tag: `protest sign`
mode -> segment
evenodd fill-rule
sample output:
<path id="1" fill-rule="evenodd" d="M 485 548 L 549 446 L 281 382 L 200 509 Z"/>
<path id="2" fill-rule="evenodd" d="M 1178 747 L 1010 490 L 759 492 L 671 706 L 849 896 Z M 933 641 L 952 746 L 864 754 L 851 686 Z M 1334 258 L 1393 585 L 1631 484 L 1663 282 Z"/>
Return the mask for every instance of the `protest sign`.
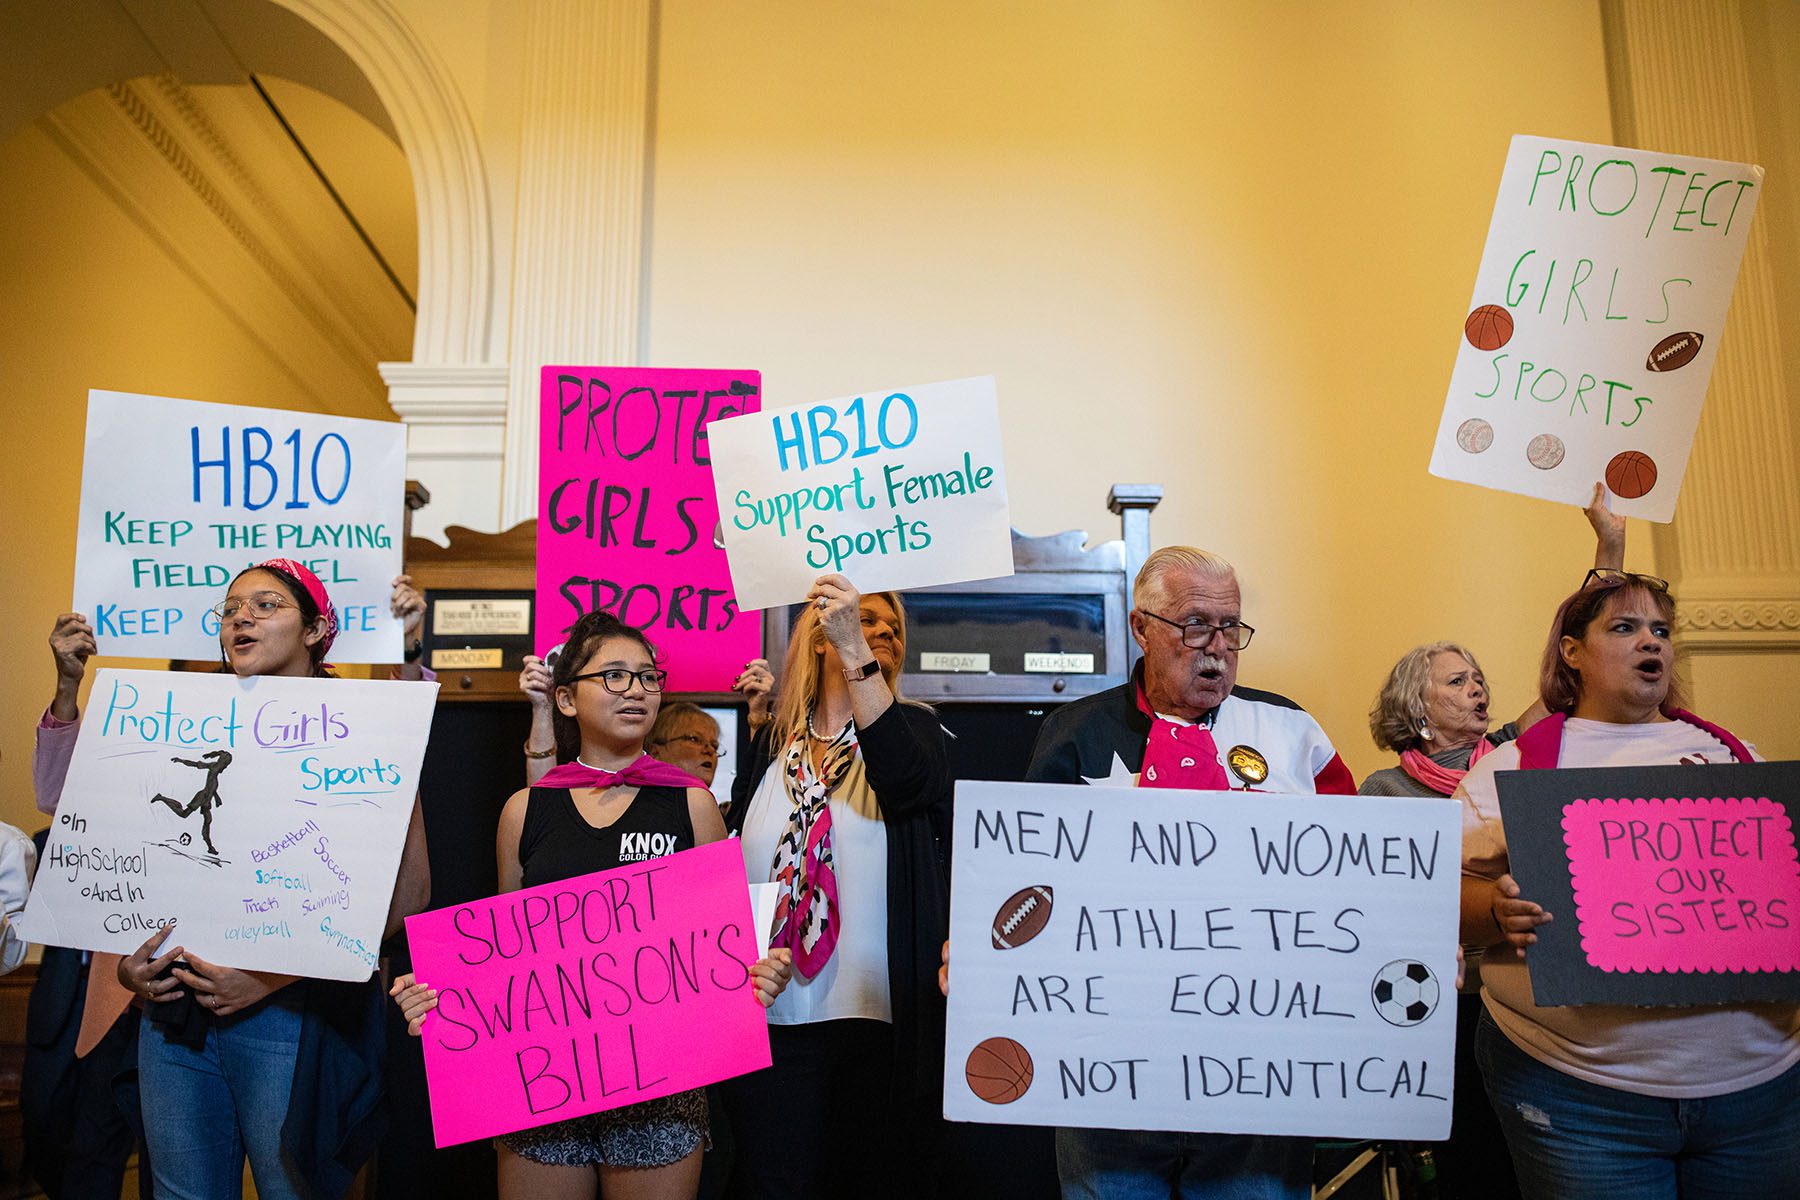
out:
<path id="1" fill-rule="evenodd" d="M 669 691 L 727 691 L 746 661 L 761 656 L 760 621 L 740 611 L 718 535 L 719 514 L 711 478 L 709 427 L 716 420 L 759 410 L 760 375 L 752 371 L 546 366 L 541 373 L 536 645 L 540 654 L 561 643 L 574 622 L 587 611 L 605 610 L 647 633 L 670 673 Z"/>
<path id="2" fill-rule="evenodd" d="M 1596 480 L 1608 483 L 1620 514 L 1671 521 L 1763 177 L 1758 166 L 1518 135 L 1511 144 L 1430 464 L 1434 475 L 1578 505 L 1588 503 Z"/>
<path id="3" fill-rule="evenodd" d="M 1800 999 L 1800 881 L 1791 811 L 1800 791 L 1800 762 L 1500 772 L 1496 778 L 1511 872 L 1525 895 L 1559 918 L 1539 927 L 1528 957 L 1534 1000 L 1540 1005 L 1600 1004 L 1683 1005 Z"/>
<path id="4" fill-rule="evenodd" d="M 741 848 L 729 839 L 679 853 L 411 917 L 406 923 L 417 979 L 438 990 L 438 1007 L 421 1028 L 435 1137 L 440 1148 L 690 1090 L 771 1064 L 765 1014 L 750 985 L 749 967 L 761 956 L 762 936 L 754 928 Z"/>
<path id="5" fill-rule="evenodd" d="M 174 942 L 221 966 L 344 980 L 364 980 L 374 970 L 413 804 L 437 691 L 436 683 L 100 670 L 96 677 L 64 787 L 22 921 L 30 941 L 127 954 L 170 919 L 178 922 Z"/>
<path id="6" fill-rule="evenodd" d="M 338 610 L 341 630 L 331 651 L 336 662 L 401 662 L 403 623 L 390 614 L 391 580 L 402 571 L 406 443 L 404 426 L 393 423 L 94 390 L 89 397 L 79 517 L 73 608 L 90 617 L 100 654 L 217 661 L 219 622 L 210 609 L 224 598 L 231 579 L 247 566 L 276 557 L 300 561 L 319 576 Z"/>
<path id="7" fill-rule="evenodd" d="M 864 593 L 1005 576 L 1013 573 L 1009 514 L 994 380 L 983 377 L 885 392 L 881 391 L 724 421 L 713 429 L 714 477 L 732 578 L 740 605 L 755 610 L 803 600 L 815 577 L 842 572 Z"/>
<path id="8" fill-rule="evenodd" d="M 951 916 L 951 973 L 944 1112 L 951 1119 L 1014 1124 L 1366 1138 L 1443 1139 L 1451 1119 L 1459 869 L 1459 809 L 1447 800 L 1114 789 L 963 781 L 956 790 Z"/>

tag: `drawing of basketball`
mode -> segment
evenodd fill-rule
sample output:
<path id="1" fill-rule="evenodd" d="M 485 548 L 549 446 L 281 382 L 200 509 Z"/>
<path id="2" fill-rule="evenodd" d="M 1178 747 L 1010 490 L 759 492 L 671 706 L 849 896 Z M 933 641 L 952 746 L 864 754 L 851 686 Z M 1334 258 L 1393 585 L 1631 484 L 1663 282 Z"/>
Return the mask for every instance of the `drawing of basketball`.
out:
<path id="1" fill-rule="evenodd" d="M 1502 306 L 1489 304 L 1478 307 L 1470 313 L 1465 323 L 1465 336 L 1471 345 L 1483 352 L 1495 351 L 1505 346 L 1513 334 L 1514 322 L 1510 312 Z"/>
<path id="2" fill-rule="evenodd" d="M 1615 494 L 1624 499 L 1637 499 L 1649 493 L 1655 486 L 1658 475 L 1656 464 L 1648 455 L 1638 451 L 1624 451 L 1614 456 L 1607 465 L 1604 475 L 1607 486 Z"/>
<path id="3" fill-rule="evenodd" d="M 1022 1098 L 1033 1081 L 1034 1069 L 1030 1055 L 1018 1041 L 1002 1036 L 986 1038 L 972 1049 L 965 1063 L 965 1078 L 969 1088 L 978 1098 L 990 1104 L 1008 1104 Z"/>
<path id="4" fill-rule="evenodd" d="M 1526 450 L 1526 456 L 1530 465 L 1541 470 L 1550 470 L 1560 465 L 1565 455 L 1565 445 L 1559 437 L 1549 434 L 1541 434 L 1531 439 Z"/>
<path id="5" fill-rule="evenodd" d="M 1458 428 L 1455 435 L 1458 446 L 1466 452 L 1473 454 L 1482 453 L 1490 447 L 1494 439 L 1494 432 L 1491 424 L 1481 418 L 1470 418 L 1462 423 Z"/>

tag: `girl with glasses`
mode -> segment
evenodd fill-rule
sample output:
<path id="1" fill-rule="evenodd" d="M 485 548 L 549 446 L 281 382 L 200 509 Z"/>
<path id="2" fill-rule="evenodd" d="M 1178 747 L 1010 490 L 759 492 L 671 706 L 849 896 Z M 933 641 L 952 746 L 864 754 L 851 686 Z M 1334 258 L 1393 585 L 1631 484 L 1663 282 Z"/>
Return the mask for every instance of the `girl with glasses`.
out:
<path id="1" fill-rule="evenodd" d="M 653 649 L 642 632 L 598 611 L 578 619 L 552 669 L 549 684 L 559 765 L 507 800 L 499 820 L 496 851 L 502 892 L 569 879 L 717 841 L 727 834 L 710 792 L 690 773 L 646 755 L 645 742 L 656 721 L 666 674 L 657 666 Z M 505 1135 L 497 1140 L 499 1191 L 504 1200 L 592 1200 L 596 1195 L 688 1199 L 697 1193 L 708 1126 L 706 1091 L 698 1089 Z M 415 1037 L 437 1002 L 437 992 L 406 974 L 395 981 L 393 993 Z M 777 949 L 751 968 L 752 984 L 765 1007 L 786 984 L 789 955 Z"/>
<path id="2" fill-rule="evenodd" d="M 383 1016 L 380 982 L 347 983 L 228 968 L 185 952 L 169 924 L 127 956 L 93 954 L 87 1016 L 105 1030 L 136 997 L 147 1021 L 137 1039 L 136 1063 L 150 1167 L 158 1195 L 210 1198 L 239 1196 L 246 1156 L 261 1197 L 342 1196 L 372 1147 L 382 1102 Z M 238 574 L 218 607 L 222 668 L 239 676 L 328 677 L 325 658 L 338 630 L 338 616 L 319 578 L 300 562 L 276 558 Z M 40 811 L 56 810 L 79 726 L 78 691 L 96 640 L 83 614 L 59 616 L 50 639 L 58 674 L 55 698 L 40 723 L 33 771 Z M 396 933 L 406 916 L 423 910 L 430 891 L 423 821 L 416 798 L 383 937 Z M 405 575 L 395 580 L 392 609 L 414 639 L 425 605 Z M 419 677 L 419 664 L 411 661 L 399 674 Z M 233 796 L 232 803 L 258 803 L 258 796 Z M 112 973 L 123 992 L 103 986 Z"/>

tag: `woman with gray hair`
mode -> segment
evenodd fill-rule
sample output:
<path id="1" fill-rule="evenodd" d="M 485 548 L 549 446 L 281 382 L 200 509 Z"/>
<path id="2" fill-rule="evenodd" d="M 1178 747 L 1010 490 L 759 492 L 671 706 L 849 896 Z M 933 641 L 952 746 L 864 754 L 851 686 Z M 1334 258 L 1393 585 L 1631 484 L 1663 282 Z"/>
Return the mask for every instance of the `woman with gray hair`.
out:
<path id="1" fill-rule="evenodd" d="M 1400 765 L 1374 772 L 1363 781 L 1358 794 L 1396 796 L 1450 796 L 1470 768 L 1490 749 L 1513 739 L 1547 713 L 1537 698 L 1513 721 L 1490 733 L 1490 693 L 1480 667 L 1472 652 L 1452 641 L 1438 641 L 1415 647 L 1402 656 L 1389 673 L 1370 712 L 1370 730 L 1376 745 L 1400 755 Z M 1583 511 L 1596 536 L 1595 569 L 1624 570 L 1625 520 L 1609 511 L 1604 485 L 1596 482 L 1592 501 Z"/>
<path id="2" fill-rule="evenodd" d="M 1536 703 L 1516 720 L 1490 732 L 1489 693 L 1482 670 L 1471 652 L 1455 642 L 1443 641 L 1417 646 L 1402 656 L 1385 681 L 1369 717 L 1374 743 L 1400 755 L 1400 765 L 1374 772 L 1360 785 L 1359 794 L 1394 796 L 1450 796 L 1465 773 L 1487 751 L 1514 738 L 1544 713 Z"/>

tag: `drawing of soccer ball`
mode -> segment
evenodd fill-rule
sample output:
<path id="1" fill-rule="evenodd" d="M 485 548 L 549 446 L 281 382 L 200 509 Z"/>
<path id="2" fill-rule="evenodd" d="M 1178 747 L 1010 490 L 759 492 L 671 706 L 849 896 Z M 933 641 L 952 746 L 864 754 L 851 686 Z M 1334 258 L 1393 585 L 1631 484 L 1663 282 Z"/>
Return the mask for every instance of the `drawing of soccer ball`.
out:
<path id="1" fill-rule="evenodd" d="M 1395 960 L 1386 964 L 1376 972 L 1371 993 L 1376 1013 L 1391 1024 L 1403 1027 L 1416 1025 L 1424 1021 L 1435 1011 L 1440 995 L 1439 983 L 1432 971 L 1424 964 L 1415 960 Z"/>

